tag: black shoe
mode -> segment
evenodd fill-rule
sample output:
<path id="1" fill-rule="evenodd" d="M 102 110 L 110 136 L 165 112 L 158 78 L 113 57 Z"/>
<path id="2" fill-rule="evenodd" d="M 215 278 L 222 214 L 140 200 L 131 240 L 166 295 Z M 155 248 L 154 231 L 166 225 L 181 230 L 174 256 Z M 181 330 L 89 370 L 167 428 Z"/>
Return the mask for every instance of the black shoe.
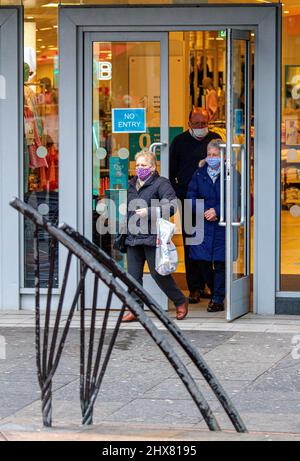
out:
<path id="1" fill-rule="evenodd" d="M 209 301 L 211 302 L 208 305 L 207 312 L 219 312 L 224 311 L 224 304 L 222 303 L 214 303 L 213 301 Z"/>
<path id="2" fill-rule="evenodd" d="M 189 300 L 189 304 L 196 304 L 200 302 L 200 294 L 199 290 L 195 290 L 191 292 L 190 292 L 188 300 Z"/>

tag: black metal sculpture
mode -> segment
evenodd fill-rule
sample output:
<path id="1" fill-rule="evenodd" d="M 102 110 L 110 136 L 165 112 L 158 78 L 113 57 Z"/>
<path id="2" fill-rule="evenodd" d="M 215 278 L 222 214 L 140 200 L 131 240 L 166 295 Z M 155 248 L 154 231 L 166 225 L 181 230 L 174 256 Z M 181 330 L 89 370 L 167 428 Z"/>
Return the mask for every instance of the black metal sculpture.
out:
<path id="1" fill-rule="evenodd" d="M 39 384 L 41 388 L 43 422 L 45 426 L 52 426 L 52 380 L 60 360 L 73 316 L 78 304 L 80 308 L 80 395 L 83 424 L 92 424 L 94 405 L 100 389 L 119 330 L 125 308 L 130 310 L 164 354 L 180 378 L 193 399 L 210 430 L 219 431 L 220 427 L 210 407 L 190 373 L 163 333 L 155 325 L 152 320 L 136 301 L 137 298 L 143 302 L 172 335 L 206 380 L 225 410 L 237 432 L 247 432 L 246 427 L 230 399 L 199 353 L 191 344 L 174 322 L 160 308 L 153 298 L 108 255 L 66 224 L 56 227 L 50 223 L 32 207 L 16 198 L 9 203 L 35 224 L 34 242 L 36 319 L 36 354 Z M 41 342 L 41 319 L 38 232 L 41 228 L 51 236 L 49 276 L 43 339 Z M 54 265 L 57 241 L 68 250 L 57 310 L 52 308 L 52 297 Z M 67 307 L 64 303 L 69 278 L 72 256 L 80 261 L 80 277 L 71 304 Z M 122 305 L 107 347 L 104 346 L 113 296 L 120 300 Z M 86 324 L 85 285 L 88 271 L 92 273 L 94 277 L 90 324 L 88 330 Z M 97 299 L 100 285 L 107 288 L 107 296 L 102 301 L 102 307 L 106 306 L 100 329 L 97 317 Z M 60 331 L 61 312 L 68 313 L 67 321 Z M 51 316 L 55 315 L 53 328 L 50 332 Z M 99 338 L 95 337 L 99 328 Z M 86 335 L 89 330 L 89 336 L 86 342 Z"/>

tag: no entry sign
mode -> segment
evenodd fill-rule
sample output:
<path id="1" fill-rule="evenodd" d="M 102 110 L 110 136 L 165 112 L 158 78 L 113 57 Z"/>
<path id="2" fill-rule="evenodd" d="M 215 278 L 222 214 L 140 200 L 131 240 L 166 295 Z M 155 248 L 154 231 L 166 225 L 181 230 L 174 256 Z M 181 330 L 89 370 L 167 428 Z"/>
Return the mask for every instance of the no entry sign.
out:
<path id="1" fill-rule="evenodd" d="M 112 133 L 142 133 L 146 132 L 146 113 L 145 108 L 116 108 L 112 110 Z"/>

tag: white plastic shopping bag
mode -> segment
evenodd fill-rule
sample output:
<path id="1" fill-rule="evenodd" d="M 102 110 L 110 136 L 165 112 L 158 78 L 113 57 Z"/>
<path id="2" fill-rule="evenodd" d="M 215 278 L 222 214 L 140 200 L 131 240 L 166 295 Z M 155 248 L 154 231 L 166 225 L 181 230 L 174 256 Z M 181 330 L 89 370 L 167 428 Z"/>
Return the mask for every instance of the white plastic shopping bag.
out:
<path id="1" fill-rule="evenodd" d="M 174 234 L 176 225 L 162 218 L 157 218 L 157 240 L 156 249 L 155 268 L 158 273 L 163 276 L 170 274 L 176 271 L 178 263 L 178 256 L 176 247 L 171 240 Z"/>

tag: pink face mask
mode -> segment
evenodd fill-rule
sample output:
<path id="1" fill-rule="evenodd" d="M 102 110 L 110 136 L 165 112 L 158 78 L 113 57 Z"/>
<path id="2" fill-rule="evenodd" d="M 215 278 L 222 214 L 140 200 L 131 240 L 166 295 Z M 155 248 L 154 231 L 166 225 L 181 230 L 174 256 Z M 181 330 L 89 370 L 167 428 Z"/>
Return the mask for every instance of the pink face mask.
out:
<path id="1" fill-rule="evenodd" d="M 139 179 L 143 181 L 144 181 L 149 178 L 152 172 L 151 167 L 137 167 L 136 170 L 136 174 Z"/>

